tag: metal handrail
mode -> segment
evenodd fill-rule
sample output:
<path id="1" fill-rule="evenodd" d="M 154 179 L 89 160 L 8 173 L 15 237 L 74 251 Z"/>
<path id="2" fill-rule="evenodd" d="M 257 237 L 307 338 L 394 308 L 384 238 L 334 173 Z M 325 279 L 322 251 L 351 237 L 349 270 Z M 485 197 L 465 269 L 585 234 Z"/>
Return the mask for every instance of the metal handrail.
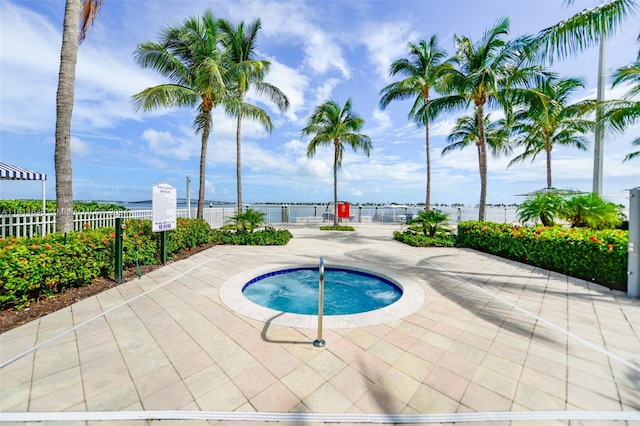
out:
<path id="1" fill-rule="evenodd" d="M 325 341 L 322 337 L 323 321 L 324 290 L 324 261 L 323 257 L 320 257 L 319 268 L 319 285 L 318 308 L 318 334 L 317 339 L 312 344 L 317 347 L 321 347 L 325 346 Z"/>

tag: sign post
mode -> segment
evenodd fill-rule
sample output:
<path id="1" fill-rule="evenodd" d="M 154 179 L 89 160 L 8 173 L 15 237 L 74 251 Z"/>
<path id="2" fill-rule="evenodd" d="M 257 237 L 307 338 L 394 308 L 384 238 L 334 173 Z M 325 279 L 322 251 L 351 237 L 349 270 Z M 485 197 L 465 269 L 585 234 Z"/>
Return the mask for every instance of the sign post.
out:
<path id="1" fill-rule="evenodd" d="M 629 298 L 640 298 L 640 187 L 636 187 L 631 190 L 630 195 L 629 237 L 628 242 L 628 249 L 627 294 Z"/>
<path id="2" fill-rule="evenodd" d="M 167 259 L 166 250 L 166 232 L 170 230 L 176 229 L 176 219 L 177 191 L 175 187 L 165 183 L 161 183 L 153 186 L 152 199 L 152 232 L 161 232 L 160 239 L 161 245 L 160 249 L 161 251 L 160 256 L 162 264 L 165 264 Z"/>

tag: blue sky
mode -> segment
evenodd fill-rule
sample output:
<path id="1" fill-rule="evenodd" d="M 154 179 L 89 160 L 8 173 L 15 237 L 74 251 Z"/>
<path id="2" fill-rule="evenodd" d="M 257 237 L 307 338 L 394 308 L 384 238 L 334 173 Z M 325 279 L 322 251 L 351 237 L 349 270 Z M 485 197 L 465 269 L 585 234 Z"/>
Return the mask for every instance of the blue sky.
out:
<path id="1" fill-rule="evenodd" d="M 285 115 L 251 93 L 249 100 L 268 110 L 275 126 L 271 135 L 251 121 L 243 121 L 243 198 L 245 202 L 326 202 L 332 199 L 332 149 L 321 149 L 313 159 L 306 158 L 307 140 L 299 134 L 312 110 L 329 97 L 342 104 L 351 96 L 354 110 L 366 120 L 362 131 L 373 139 L 371 158 L 347 150 L 338 178 L 340 199 L 352 202 L 423 202 L 426 173 L 423 131 L 406 119 L 410 104 L 396 101 L 383 111 L 378 110 L 379 90 L 392 81 L 387 74 L 391 61 L 407 54 L 407 42 L 427 39 L 436 32 L 448 54 L 454 54 L 453 34 L 469 36 L 475 41 L 502 16 L 510 16 L 512 36 L 536 32 L 596 3 L 592 0 L 576 2 L 570 8 L 555 0 L 524 1 L 448 0 L 396 1 L 332 0 L 314 1 L 137 1 L 105 0 L 96 23 L 79 49 L 72 133 L 73 188 L 75 200 L 150 200 L 153 185 L 164 181 L 178 188 L 178 197 L 186 197 L 185 177 L 192 178 L 191 197 L 197 197 L 200 136 L 193 135 L 191 110 L 160 110 L 148 115 L 135 112 L 129 97 L 141 90 L 164 82 L 156 72 L 141 69 L 132 59 L 137 43 L 154 40 L 163 25 L 181 23 L 187 16 L 200 15 L 207 9 L 233 22 L 263 20 L 258 40 L 258 56 L 273 63 L 267 80 L 286 92 L 292 105 Z M 46 198 L 55 199 L 54 140 L 55 108 L 64 0 L 0 1 L 0 161 L 47 174 Z M 440 157 L 455 119 L 471 110 L 440 117 L 432 125 L 432 203 L 462 203 L 473 206 L 480 199 L 477 154 L 472 147 Z M 236 197 L 235 164 L 235 120 L 215 110 L 207 157 L 206 200 L 234 201 Z M 546 186 L 544 156 L 533 161 L 507 168 L 510 157 L 489 158 L 488 203 L 522 202 L 516 195 Z M 616 202 L 627 203 L 624 191 L 640 185 L 640 162 L 622 160 L 632 149 L 630 141 L 640 130 L 637 126 L 620 135 L 607 134 L 605 145 L 604 195 Z M 594 152 L 556 148 L 552 159 L 554 187 L 591 191 Z M 554 63 L 553 69 L 564 76 L 582 77 L 586 84 L 576 99 L 595 98 L 596 48 L 572 58 Z M 630 20 L 607 45 L 607 71 L 636 59 L 638 27 Z M 40 198 L 40 183 L 0 181 L 0 198 Z M 625 87 L 612 91 L 608 85 L 607 98 L 620 97 Z"/>

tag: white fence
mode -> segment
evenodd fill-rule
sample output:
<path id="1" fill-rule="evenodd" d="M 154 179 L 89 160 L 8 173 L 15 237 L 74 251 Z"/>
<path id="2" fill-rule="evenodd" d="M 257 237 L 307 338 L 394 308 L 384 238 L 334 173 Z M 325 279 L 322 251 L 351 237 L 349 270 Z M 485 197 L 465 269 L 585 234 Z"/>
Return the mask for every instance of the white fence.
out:
<path id="1" fill-rule="evenodd" d="M 333 210 L 323 205 L 310 206 L 306 205 L 252 205 L 251 208 L 264 212 L 266 221 L 271 224 L 294 223 L 314 223 L 333 222 Z M 56 232 L 55 212 L 45 213 L 34 212 L 21 214 L 0 214 L 0 237 L 5 238 L 9 236 L 35 236 Z M 359 223 L 404 223 L 419 212 L 420 208 L 408 207 L 350 206 L 350 217 L 340 222 Z M 115 218 L 152 219 L 152 209 L 132 209 L 119 211 L 74 212 L 74 231 L 86 228 L 115 227 Z M 221 227 L 237 212 L 235 207 L 216 207 L 204 209 L 204 218 L 211 227 Z M 485 220 L 503 223 L 518 223 L 515 208 L 487 207 Z M 448 214 L 450 223 L 455 224 L 461 221 L 474 220 L 478 219 L 478 209 L 472 208 L 439 207 L 441 211 Z M 196 217 L 195 207 L 189 213 L 186 208 L 177 208 L 177 217 Z"/>

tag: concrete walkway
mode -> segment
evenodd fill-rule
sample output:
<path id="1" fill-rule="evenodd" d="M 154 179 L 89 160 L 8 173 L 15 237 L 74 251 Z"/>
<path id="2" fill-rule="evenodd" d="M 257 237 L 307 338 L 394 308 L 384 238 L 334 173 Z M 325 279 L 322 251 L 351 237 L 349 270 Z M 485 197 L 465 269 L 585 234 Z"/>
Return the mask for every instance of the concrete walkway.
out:
<path id="1" fill-rule="evenodd" d="M 43 318 L 0 335 L 0 421 L 4 424 L 58 420 L 64 425 L 107 424 L 127 425 L 162 424 L 256 424 L 278 421 L 288 424 L 335 422 L 518 424 L 582 424 L 586 422 L 640 425 L 640 301 L 591 283 L 470 250 L 449 248 L 412 248 L 391 239 L 396 225 L 356 224 L 356 232 L 320 232 L 316 225 L 287 225 L 295 236 L 285 247 L 253 247 L 219 246 L 170 265 Z M 321 255 L 329 265 L 356 265 L 377 270 L 402 282 L 410 282 L 424 291 L 424 302 L 402 317 L 370 325 L 324 330 L 325 348 L 312 346 L 317 330 L 252 319 L 231 309 L 220 299 L 220 289 L 236 276 L 279 265 L 316 264 Z"/>

